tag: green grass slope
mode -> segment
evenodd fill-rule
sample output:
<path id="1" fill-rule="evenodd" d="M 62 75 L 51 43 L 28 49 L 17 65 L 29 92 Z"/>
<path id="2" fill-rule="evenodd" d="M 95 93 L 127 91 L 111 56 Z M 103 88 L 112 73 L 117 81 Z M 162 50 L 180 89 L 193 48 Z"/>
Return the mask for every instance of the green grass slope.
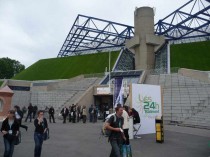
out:
<path id="1" fill-rule="evenodd" d="M 109 60 L 109 53 L 98 53 L 94 54 L 91 54 L 78 56 L 74 56 L 61 58 L 56 58 L 46 59 L 40 60 L 23 71 L 15 76 L 13 79 L 18 80 L 45 80 L 62 79 L 66 79 L 74 77 L 83 74 L 89 74 L 100 73 L 104 72 L 106 67 L 108 68 Z M 113 67 L 119 54 L 119 51 L 114 51 L 116 52 L 111 52 L 111 67 Z"/>
<path id="2" fill-rule="evenodd" d="M 200 42 L 183 44 L 171 45 L 171 67 L 176 67 L 193 69 L 206 71 L 210 71 L 210 41 L 203 41 L 205 42 Z"/>
<path id="3" fill-rule="evenodd" d="M 0 88 L 1 86 L 2 85 L 4 81 L 0 81 Z"/>

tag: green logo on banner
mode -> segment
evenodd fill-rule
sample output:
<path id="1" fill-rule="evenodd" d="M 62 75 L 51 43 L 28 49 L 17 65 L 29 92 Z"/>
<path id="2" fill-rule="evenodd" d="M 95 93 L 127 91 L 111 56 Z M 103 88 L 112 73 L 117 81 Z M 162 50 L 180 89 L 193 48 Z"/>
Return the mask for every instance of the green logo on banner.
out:
<path id="1" fill-rule="evenodd" d="M 143 106 L 142 105 L 143 109 L 143 112 L 146 113 L 159 113 L 159 104 L 151 99 L 153 98 L 149 96 L 147 96 L 141 97 L 139 94 L 139 98 L 140 102 L 144 103 L 142 104 Z"/>
<path id="2" fill-rule="evenodd" d="M 149 101 L 151 102 L 144 102 L 144 112 L 147 113 L 159 113 L 159 104 L 153 101 Z"/>

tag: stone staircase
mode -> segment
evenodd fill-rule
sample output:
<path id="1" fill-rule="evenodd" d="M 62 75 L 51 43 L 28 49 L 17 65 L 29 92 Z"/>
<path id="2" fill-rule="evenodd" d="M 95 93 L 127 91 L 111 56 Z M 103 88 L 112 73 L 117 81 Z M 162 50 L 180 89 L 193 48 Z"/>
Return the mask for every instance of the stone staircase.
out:
<path id="1" fill-rule="evenodd" d="M 146 84 L 161 85 L 163 89 L 163 93 L 164 103 L 163 111 L 164 119 L 166 123 L 175 123 L 181 125 L 191 126 L 195 127 L 210 128 L 210 110 L 209 112 L 210 105 L 209 101 L 210 93 L 210 84 L 205 82 L 204 82 L 177 74 L 173 74 L 169 75 L 168 74 L 165 74 L 161 75 L 148 75 L 144 83 Z"/>
<path id="2" fill-rule="evenodd" d="M 59 113 L 61 109 L 65 106 L 67 106 L 68 108 L 69 105 L 77 103 L 77 102 L 89 87 L 91 87 L 94 85 L 98 84 L 100 82 L 101 78 L 100 78 L 94 77 L 96 78 L 81 78 L 77 80 L 74 80 L 76 79 L 61 82 L 54 85 L 49 85 L 51 86 L 49 91 L 36 91 L 32 92 L 32 97 L 31 99 L 32 105 L 37 105 L 40 109 L 44 109 L 47 105 L 47 107 L 53 106 L 55 109 L 55 111 Z"/>

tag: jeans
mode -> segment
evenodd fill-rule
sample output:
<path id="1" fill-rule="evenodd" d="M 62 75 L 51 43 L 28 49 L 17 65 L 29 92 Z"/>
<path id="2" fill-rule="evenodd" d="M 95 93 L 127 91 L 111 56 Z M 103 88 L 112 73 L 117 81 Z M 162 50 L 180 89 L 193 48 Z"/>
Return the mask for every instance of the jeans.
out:
<path id="1" fill-rule="evenodd" d="M 34 157 L 40 157 L 41 155 L 42 146 L 43 142 L 43 134 L 42 134 L 35 132 L 34 135 L 35 146 L 34 153 Z"/>
<path id="2" fill-rule="evenodd" d="M 14 149 L 14 140 L 10 141 L 4 137 L 4 147 L 5 145 L 4 157 L 12 157 Z"/>
<path id="3" fill-rule="evenodd" d="M 112 147 L 112 148 L 111 152 L 110 157 L 121 157 L 120 150 L 121 140 L 119 139 L 112 139 L 111 138 L 110 143 Z"/>

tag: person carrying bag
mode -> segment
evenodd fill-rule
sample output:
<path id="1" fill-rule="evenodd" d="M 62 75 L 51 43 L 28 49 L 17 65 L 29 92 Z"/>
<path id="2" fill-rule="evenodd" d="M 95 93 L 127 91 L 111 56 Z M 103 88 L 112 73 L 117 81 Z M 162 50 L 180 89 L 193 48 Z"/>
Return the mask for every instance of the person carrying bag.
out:
<path id="1" fill-rule="evenodd" d="M 38 116 L 34 121 L 35 129 L 34 136 L 35 146 L 34 153 L 34 157 L 40 157 L 41 155 L 41 153 L 43 141 L 47 139 L 47 132 L 49 131 L 47 121 L 45 117 L 44 119 L 44 111 L 40 111 L 42 110 L 38 111 Z"/>
<path id="2" fill-rule="evenodd" d="M 106 129 L 111 131 L 110 135 L 109 136 L 109 141 L 111 145 L 112 149 L 110 155 L 110 157 L 121 157 L 121 153 L 120 148 L 123 142 L 123 139 L 126 140 L 125 135 L 124 135 L 122 127 L 123 127 L 124 121 L 123 116 L 122 118 L 123 109 L 120 104 L 114 109 L 116 110 L 116 114 L 110 117 L 105 126 Z"/>
<path id="3" fill-rule="evenodd" d="M 15 112 L 14 110 L 10 110 L 8 113 L 8 114 L 7 118 L 3 121 L 1 129 L 2 134 L 3 132 L 4 146 L 5 146 L 4 157 L 12 157 L 14 150 L 14 146 L 19 134 L 19 124 L 17 120 L 15 118 Z"/>

